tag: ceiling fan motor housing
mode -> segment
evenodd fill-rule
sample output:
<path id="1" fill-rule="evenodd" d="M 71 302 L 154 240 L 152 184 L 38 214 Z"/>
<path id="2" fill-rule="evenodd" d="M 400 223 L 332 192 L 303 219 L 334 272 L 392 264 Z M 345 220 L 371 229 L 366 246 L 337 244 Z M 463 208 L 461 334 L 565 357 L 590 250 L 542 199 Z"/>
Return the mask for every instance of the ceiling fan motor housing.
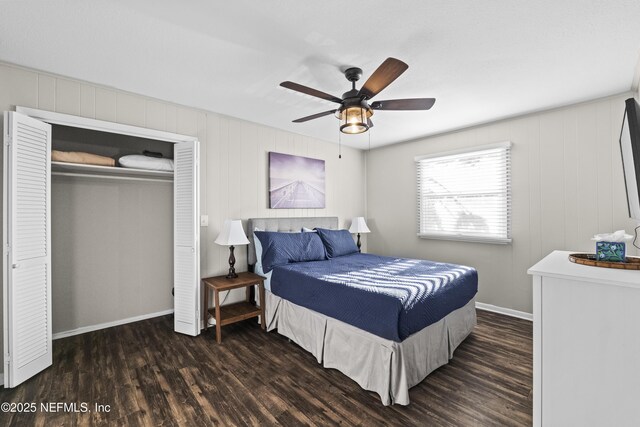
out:
<path id="1" fill-rule="evenodd" d="M 351 82 L 355 82 L 359 80 L 361 77 L 363 73 L 362 69 L 356 67 L 352 67 L 347 69 L 346 69 L 344 73 L 347 80 Z"/>
<path id="2" fill-rule="evenodd" d="M 337 118 L 341 118 L 342 112 L 348 109 L 355 108 L 364 109 L 366 113 L 366 119 L 373 115 L 374 111 L 369 105 L 366 100 L 361 99 L 361 98 L 356 96 L 346 97 L 343 96 L 344 99 L 342 105 L 336 110 L 335 114 Z M 348 94 L 352 91 L 345 93 L 346 96 Z"/>

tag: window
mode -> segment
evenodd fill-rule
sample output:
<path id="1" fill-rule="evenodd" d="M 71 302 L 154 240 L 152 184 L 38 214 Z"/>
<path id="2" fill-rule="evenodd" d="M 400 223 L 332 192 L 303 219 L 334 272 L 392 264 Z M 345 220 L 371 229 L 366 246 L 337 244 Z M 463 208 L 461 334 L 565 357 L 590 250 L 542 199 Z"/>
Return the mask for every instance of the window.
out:
<path id="1" fill-rule="evenodd" d="M 485 242 L 492 243 L 511 243 L 510 142 L 466 150 L 416 157 L 418 200 L 418 236 L 426 238 Z"/>

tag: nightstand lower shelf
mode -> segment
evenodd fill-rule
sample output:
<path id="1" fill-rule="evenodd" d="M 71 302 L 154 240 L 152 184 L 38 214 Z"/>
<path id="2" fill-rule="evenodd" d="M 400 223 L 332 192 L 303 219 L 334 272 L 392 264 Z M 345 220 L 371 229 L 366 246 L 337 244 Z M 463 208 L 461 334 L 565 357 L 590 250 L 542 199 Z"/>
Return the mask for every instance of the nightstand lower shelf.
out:
<path id="1" fill-rule="evenodd" d="M 266 331 L 264 304 L 261 308 L 250 302 L 250 288 L 257 284 L 260 297 L 260 301 L 264 301 L 264 277 L 248 272 L 243 272 L 238 274 L 236 278 L 229 279 L 225 276 L 220 276 L 201 279 L 205 285 L 204 304 L 204 308 L 202 312 L 209 314 L 216 319 L 216 342 L 221 343 L 222 326 L 227 325 L 255 317 L 261 317 L 261 328 Z M 246 288 L 245 293 L 246 297 L 245 301 L 240 302 L 224 306 L 220 305 L 220 292 L 234 290 L 232 289 Z M 209 290 L 213 291 L 215 304 L 212 309 L 209 305 Z M 209 329 L 208 316 L 204 317 L 205 329 Z"/>
<path id="2" fill-rule="evenodd" d="M 260 316 L 262 313 L 261 308 L 250 303 L 250 302 L 244 301 L 220 307 L 220 325 L 223 326 L 251 318 Z M 215 319 L 215 308 L 209 308 L 209 312 Z"/>

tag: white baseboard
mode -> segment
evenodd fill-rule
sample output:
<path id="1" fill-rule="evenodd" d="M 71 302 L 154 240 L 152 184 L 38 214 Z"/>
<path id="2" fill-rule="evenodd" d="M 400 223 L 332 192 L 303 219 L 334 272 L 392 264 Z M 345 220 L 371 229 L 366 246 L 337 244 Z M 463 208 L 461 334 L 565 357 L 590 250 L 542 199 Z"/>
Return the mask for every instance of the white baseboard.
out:
<path id="1" fill-rule="evenodd" d="M 125 324 L 170 314 L 174 312 L 173 308 L 168 310 L 141 315 L 119 320 L 93 325 L 82 327 L 67 331 L 56 333 L 51 336 L 53 340 L 77 335 L 108 328 Z"/>
<path id="2" fill-rule="evenodd" d="M 493 312 L 497 313 L 530 321 L 533 321 L 533 315 L 530 313 L 515 310 L 484 303 L 476 302 L 475 305 L 477 309 Z"/>

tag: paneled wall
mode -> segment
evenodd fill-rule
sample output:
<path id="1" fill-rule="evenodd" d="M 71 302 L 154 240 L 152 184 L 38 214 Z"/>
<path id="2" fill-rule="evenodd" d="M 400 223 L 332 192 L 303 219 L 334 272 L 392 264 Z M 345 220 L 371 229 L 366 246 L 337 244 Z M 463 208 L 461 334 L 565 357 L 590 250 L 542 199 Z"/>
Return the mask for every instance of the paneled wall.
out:
<path id="1" fill-rule="evenodd" d="M 631 93 L 550 111 L 497 122 L 439 136 L 372 150 L 369 154 L 343 147 L 343 159 L 337 159 L 337 145 L 217 114 L 5 64 L 0 64 L 0 109 L 7 110 L 20 105 L 196 136 L 201 140 L 201 214 L 209 215 L 209 226 L 201 228 L 201 265 L 203 277 L 223 273 L 227 267 L 228 250 L 213 243 L 225 218 L 291 216 L 338 216 L 342 226 L 348 226 L 351 217 L 366 214 L 372 233 L 367 235 L 370 252 L 449 261 L 475 266 L 480 272 L 480 302 L 531 312 L 530 279 L 525 270 L 553 249 L 591 251 L 591 235 L 624 227 L 630 233 L 636 224 L 627 218 L 618 140 L 625 100 Z M 501 245 L 424 240 L 416 237 L 415 156 L 506 140 L 513 141 L 513 244 Z M 167 310 L 172 307 L 170 274 L 158 267 L 159 259 L 171 259 L 156 246 L 152 257 L 140 257 L 150 251 L 141 243 L 129 257 L 125 256 L 133 245 L 113 239 L 102 239 L 95 254 L 84 251 L 83 268 L 101 262 L 100 254 L 121 253 L 117 260 L 140 259 L 139 266 L 123 265 L 123 271 L 136 271 L 106 286 L 100 281 L 74 281 L 67 286 L 53 282 L 55 332 Z M 268 210 L 268 186 L 267 154 L 269 150 L 326 159 L 327 208 Z M 122 187 L 109 196 L 127 204 L 134 200 L 144 205 L 127 227 L 138 241 L 154 235 L 153 223 L 167 223 L 155 213 L 144 210 L 151 203 L 166 204 L 170 190 Z M 73 194 L 90 199 L 94 194 L 85 182 L 66 181 L 54 186 L 54 216 L 66 211 L 63 196 Z M 113 211 L 77 208 L 73 213 L 77 227 L 100 227 L 112 220 Z M 55 259 L 54 273 L 77 278 L 71 258 Z M 247 268 L 245 250 L 236 250 L 239 270 Z M 58 232 L 71 233 L 74 222 L 68 219 Z M 153 271 L 152 280 L 143 279 L 142 271 Z M 227 302 L 235 301 L 240 293 L 230 296 Z M 92 218 L 80 224 L 80 219 Z"/>
<path id="2" fill-rule="evenodd" d="M 342 160 L 338 159 L 338 145 L 213 113 L 177 105 L 124 92 L 0 63 L 0 109 L 4 111 L 19 105 L 195 136 L 201 141 L 201 214 L 209 216 L 209 227 L 201 227 L 201 272 L 203 277 L 220 274 L 228 268 L 228 249 L 213 243 L 225 218 L 246 219 L 250 217 L 323 216 L 338 216 L 342 226 L 348 226 L 351 217 L 365 214 L 365 164 L 363 151 L 342 147 Z M 172 258 L 168 251 L 171 234 L 171 212 L 166 213 L 172 189 L 164 184 L 135 185 L 130 183 L 115 184 L 97 183 L 92 187 L 89 181 L 67 179 L 53 182 L 53 240 L 60 248 L 72 245 L 82 252 L 82 263 L 72 254 L 54 254 L 53 302 L 54 333 L 172 309 L 172 266 L 167 264 Z M 326 160 L 326 209 L 268 209 L 268 154 L 269 150 L 317 158 Z M 244 248 L 236 248 L 237 271 L 246 271 L 246 253 Z M 105 256 L 121 273 L 104 277 Z M 227 298 L 227 304 L 241 296 L 240 292 Z M 82 240 L 84 236 L 94 241 L 89 244 Z M 114 216 L 120 217 L 114 225 Z"/>
<path id="3" fill-rule="evenodd" d="M 628 93 L 617 96 L 489 124 L 443 135 L 373 150 L 367 156 L 367 200 L 368 222 L 372 232 L 369 236 L 369 252 L 430 259 L 469 265 L 478 268 L 480 281 L 478 301 L 530 313 L 532 309 L 531 278 L 526 274 L 527 268 L 555 249 L 594 252 L 594 244 L 590 239 L 594 234 L 626 229 L 629 234 L 637 224 L 628 218 L 624 181 L 618 140 L 624 111 L 624 100 L 634 94 Z M 506 140 L 512 141 L 512 214 L 513 244 L 499 245 L 421 239 L 417 237 L 415 156 L 483 145 Z M 629 253 L 638 253 L 632 248 Z"/>

